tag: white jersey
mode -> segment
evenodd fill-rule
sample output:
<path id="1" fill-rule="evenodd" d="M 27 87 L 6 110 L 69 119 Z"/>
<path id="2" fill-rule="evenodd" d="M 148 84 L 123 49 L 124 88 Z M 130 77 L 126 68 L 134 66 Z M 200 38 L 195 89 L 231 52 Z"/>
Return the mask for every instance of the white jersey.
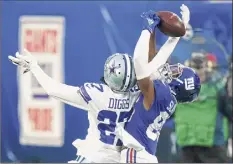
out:
<path id="1" fill-rule="evenodd" d="M 140 91 L 136 86 L 126 93 L 117 93 L 112 91 L 108 86 L 104 84 L 90 83 L 86 83 L 79 88 L 79 93 L 83 98 L 87 104 L 88 110 L 89 127 L 87 136 L 86 136 L 85 140 L 78 139 L 73 142 L 73 144 L 77 149 L 77 155 L 81 155 L 85 157 L 90 161 L 99 163 L 102 162 L 108 163 L 109 162 L 115 163 L 120 161 L 120 154 L 122 143 L 120 139 L 115 135 L 117 126 L 123 126 L 130 118 L 132 114 L 133 110 L 133 106 L 139 96 Z"/>
<path id="2" fill-rule="evenodd" d="M 116 135 L 116 128 L 120 125 L 124 126 L 124 124 L 128 121 L 132 114 L 132 108 L 139 95 L 140 92 L 137 86 L 133 87 L 129 92 L 125 93 L 118 93 L 114 92 L 106 85 L 102 84 L 90 83 L 85 83 L 82 87 L 77 87 L 63 84 L 53 79 L 46 74 L 45 75 L 44 71 L 37 65 L 31 69 L 31 71 L 40 84 L 44 89 L 46 93 L 56 99 L 73 106 L 88 111 L 89 126 L 88 133 L 85 140 L 81 140 L 79 139 L 74 141 L 73 144 L 78 150 L 77 154 L 78 156 L 76 161 L 84 162 L 97 162 L 101 163 L 106 162 L 120 162 L 120 152 L 122 143 Z M 76 123 L 80 123 L 78 119 Z"/>

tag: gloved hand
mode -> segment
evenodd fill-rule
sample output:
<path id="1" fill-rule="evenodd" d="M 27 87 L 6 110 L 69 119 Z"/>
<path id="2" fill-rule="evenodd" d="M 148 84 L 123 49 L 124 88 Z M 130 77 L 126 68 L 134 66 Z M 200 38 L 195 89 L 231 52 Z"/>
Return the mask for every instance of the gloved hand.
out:
<path id="1" fill-rule="evenodd" d="M 190 13 L 189 9 L 186 5 L 182 4 L 180 7 L 181 11 L 182 12 L 180 12 L 182 16 L 182 20 L 184 24 L 185 28 L 186 28 L 189 23 L 190 17 Z"/>
<path id="2" fill-rule="evenodd" d="M 147 29 L 150 33 L 153 33 L 154 30 L 160 22 L 160 18 L 158 17 L 154 11 L 150 10 L 150 11 L 142 13 L 141 16 L 144 20 L 142 21 L 144 21 L 143 24 L 143 29 Z"/>
<path id="3" fill-rule="evenodd" d="M 32 67 L 38 65 L 37 62 L 36 58 L 29 52 L 25 49 L 24 49 L 21 55 L 19 52 L 16 52 L 15 57 L 13 56 L 8 56 L 8 59 L 14 64 L 18 66 L 23 68 L 24 70 L 23 74 L 24 73 L 26 73 L 31 70 Z"/>

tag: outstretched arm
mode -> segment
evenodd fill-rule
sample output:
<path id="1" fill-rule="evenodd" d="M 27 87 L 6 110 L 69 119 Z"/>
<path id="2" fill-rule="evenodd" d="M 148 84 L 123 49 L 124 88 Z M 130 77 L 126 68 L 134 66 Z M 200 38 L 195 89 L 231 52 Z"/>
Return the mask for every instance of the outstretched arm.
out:
<path id="1" fill-rule="evenodd" d="M 56 81 L 47 75 L 39 66 L 40 65 L 37 65 L 31 69 L 32 74 L 33 74 L 43 88 L 46 92 L 49 95 L 63 102 L 76 107 L 86 110 L 88 110 L 87 104 L 83 98 L 81 92 L 79 92 L 80 88 L 64 84 L 61 83 Z"/>
<path id="2" fill-rule="evenodd" d="M 19 66 L 24 69 L 29 70 L 30 70 L 35 77 L 46 92 L 49 95 L 63 102 L 76 107 L 86 110 L 88 110 L 88 108 L 87 104 L 84 99 L 82 94 L 79 91 L 79 87 L 76 87 L 63 84 L 55 80 L 50 77 L 41 69 L 37 63 L 36 59 L 26 50 L 24 50 L 23 55 L 19 54 L 17 51 L 16 56 L 17 57 L 9 56 L 8 57 L 12 62 L 14 64 Z"/>
<path id="3" fill-rule="evenodd" d="M 156 44 L 156 35 L 155 30 L 152 34 L 151 32 L 149 43 L 149 55 L 148 62 L 151 62 L 154 57 L 155 57 L 157 53 Z"/>
<path id="4" fill-rule="evenodd" d="M 166 63 L 169 58 L 171 54 L 174 50 L 177 44 L 180 39 L 180 37 L 169 37 L 168 39 L 160 49 L 155 57 L 149 64 L 148 68 L 150 71 L 150 78 L 154 80 L 159 78 L 159 75 L 157 71 L 159 67 Z"/>
<path id="5" fill-rule="evenodd" d="M 154 81 L 150 80 L 150 75 L 151 73 L 149 69 L 148 59 L 149 47 L 149 42 L 151 33 L 147 30 L 143 30 L 136 45 L 134 52 L 134 65 L 137 79 L 138 85 L 141 91 L 144 96 L 144 107 L 147 109 L 149 109 L 152 104 L 154 97 L 154 89 L 153 82 Z"/>
<path id="6" fill-rule="evenodd" d="M 155 97 L 155 93 L 156 91 L 150 76 L 151 76 L 153 72 L 157 72 L 157 70 L 161 65 L 165 64 L 167 60 L 171 54 L 179 40 L 179 37 L 174 38 L 170 37 L 160 50 L 154 59 L 148 64 L 148 57 L 147 57 L 149 50 L 149 40 L 151 31 L 149 26 L 153 26 L 153 24 L 149 24 L 147 30 L 143 30 L 136 45 L 134 53 L 134 65 L 137 78 L 139 87 L 141 91 L 144 96 L 144 107 L 149 110 L 151 106 Z M 181 6 L 181 10 L 183 11 L 182 8 Z M 154 25 L 155 29 L 156 25 Z M 188 9 L 186 6 L 185 7 Z M 154 17 L 156 16 L 151 16 Z"/>
<path id="7" fill-rule="evenodd" d="M 155 58 L 148 64 L 150 65 L 149 68 L 150 69 L 152 73 L 150 75 L 152 80 L 153 79 L 158 79 L 159 77 L 159 75 L 157 71 L 159 67 L 166 63 L 171 54 L 174 50 L 180 38 L 181 37 L 169 37 L 167 41 L 165 43 L 160 49 Z M 182 21 L 184 24 L 185 28 L 186 28 L 189 22 L 190 18 L 190 12 L 188 7 L 183 4 L 182 5 L 180 8 L 181 9 Z"/>

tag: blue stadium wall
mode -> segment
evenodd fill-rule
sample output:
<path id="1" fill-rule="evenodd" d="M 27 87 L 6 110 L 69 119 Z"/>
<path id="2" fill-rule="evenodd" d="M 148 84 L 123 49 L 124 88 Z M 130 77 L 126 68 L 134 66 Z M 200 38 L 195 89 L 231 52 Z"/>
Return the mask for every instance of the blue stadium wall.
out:
<path id="1" fill-rule="evenodd" d="M 3 1 L 1 10 L 1 96 L 1 152 L 2 162 L 9 162 L 17 160 L 22 161 L 26 161 L 34 158 L 38 158 L 45 162 L 65 162 L 71 159 L 75 158 L 76 149 L 71 144 L 74 139 L 79 138 L 85 138 L 88 126 L 87 113 L 81 110 L 78 110 L 71 106 L 65 105 L 65 133 L 64 146 L 57 148 L 49 147 L 27 146 L 23 146 L 19 144 L 19 124 L 17 108 L 18 100 L 18 94 L 16 68 L 8 61 L 7 56 L 15 53 L 18 49 L 18 39 L 19 17 L 23 15 L 55 15 L 64 16 L 66 21 L 65 34 L 65 50 L 64 57 L 65 83 L 71 85 L 80 85 L 86 82 L 98 82 L 103 72 L 103 66 L 106 58 L 113 52 L 124 52 L 132 54 L 136 42 L 139 36 L 141 28 L 141 18 L 138 16 L 145 10 L 152 9 L 156 11 L 163 10 L 169 10 L 179 14 L 179 6 L 183 3 L 180 1 L 173 2 L 147 1 L 129 1 L 109 2 L 105 1 L 101 2 L 93 1 L 53 1 Z M 191 24 L 193 28 L 202 29 L 201 35 L 209 39 L 215 38 L 219 43 L 225 47 L 227 54 L 232 54 L 232 8 L 231 4 L 213 4 L 206 2 L 192 2 L 188 1 L 184 3 L 189 6 L 191 11 Z M 192 45 L 190 40 L 188 41 L 182 39 L 176 48 L 173 54 L 176 61 L 183 62 L 188 59 L 193 51 L 200 49 L 200 47 Z M 224 51 L 213 43 L 204 47 L 208 51 L 216 54 L 219 63 L 225 65 L 226 61 Z M 112 19 L 112 23 L 107 23 L 104 18 L 101 12 L 103 8 L 107 9 Z M 158 32 L 157 37 L 159 47 L 163 44 L 167 38 Z M 109 44 L 112 40 L 113 44 Z"/>

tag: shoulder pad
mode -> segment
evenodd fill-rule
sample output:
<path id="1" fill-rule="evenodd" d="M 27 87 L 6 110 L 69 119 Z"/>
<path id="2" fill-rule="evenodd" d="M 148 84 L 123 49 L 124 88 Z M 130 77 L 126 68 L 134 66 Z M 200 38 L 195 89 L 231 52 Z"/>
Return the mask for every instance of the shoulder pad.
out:
<path id="1" fill-rule="evenodd" d="M 106 85 L 102 84 L 94 83 L 84 83 L 84 85 L 80 87 L 80 93 L 83 98 L 87 103 L 93 99 L 98 98 L 106 89 Z"/>

